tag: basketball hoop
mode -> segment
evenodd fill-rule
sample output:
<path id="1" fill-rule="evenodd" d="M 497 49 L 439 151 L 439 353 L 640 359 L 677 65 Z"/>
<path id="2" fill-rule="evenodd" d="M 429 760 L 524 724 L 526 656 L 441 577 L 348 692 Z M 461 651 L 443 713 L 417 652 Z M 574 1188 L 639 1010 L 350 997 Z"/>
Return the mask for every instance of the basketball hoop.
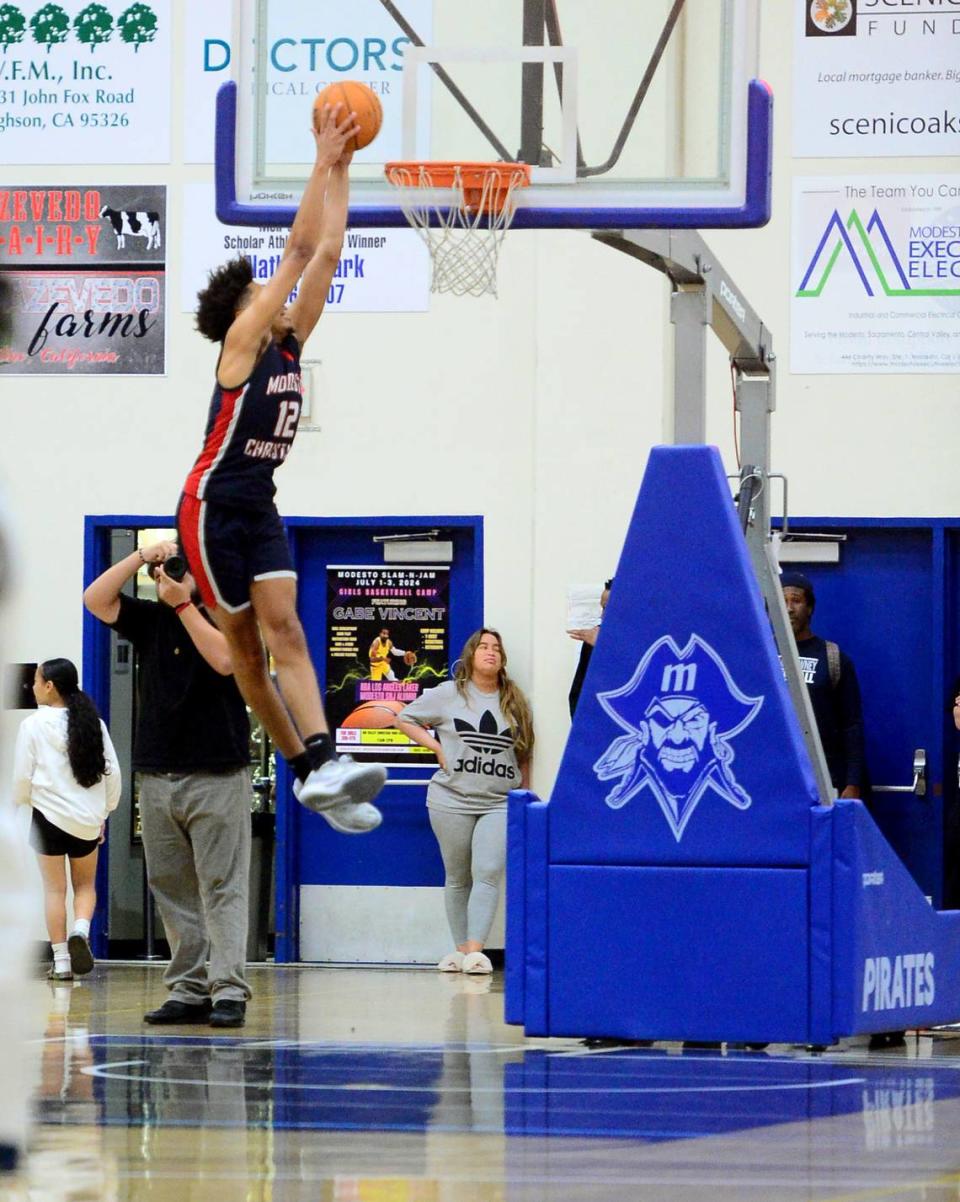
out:
<path id="1" fill-rule="evenodd" d="M 400 204 L 408 221 L 428 247 L 433 263 L 431 291 L 478 296 L 487 293 L 496 295 L 496 272 L 500 244 L 516 213 L 518 189 L 530 183 L 530 166 L 524 163 L 499 162 L 483 163 L 427 162 L 404 161 L 385 164 L 386 179 L 398 189 Z"/>

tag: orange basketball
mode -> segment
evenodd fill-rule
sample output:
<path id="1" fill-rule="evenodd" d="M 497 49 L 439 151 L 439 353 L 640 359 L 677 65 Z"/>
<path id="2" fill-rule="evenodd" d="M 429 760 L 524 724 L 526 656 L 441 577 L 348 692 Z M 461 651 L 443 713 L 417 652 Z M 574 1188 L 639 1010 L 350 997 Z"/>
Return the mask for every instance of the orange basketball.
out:
<path id="1" fill-rule="evenodd" d="M 377 136 L 382 124 L 382 107 L 378 95 L 365 84 L 352 79 L 328 85 L 318 93 L 313 104 L 314 123 L 317 127 L 324 106 L 329 105 L 331 109 L 339 103 L 342 107 L 338 115 L 341 122 L 348 113 L 353 112 L 360 127 L 359 132 L 347 142 L 347 149 L 355 151 L 364 148 Z"/>
<path id="2" fill-rule="evenodd" d="M 384 699 L 363 702 L 350 712 L 340 724 L 344 728 L 350 727 L 368 729 L 386 728 L 392 726 L 397 714 L 405 708 L 406 703 L 393 700 Z"/>

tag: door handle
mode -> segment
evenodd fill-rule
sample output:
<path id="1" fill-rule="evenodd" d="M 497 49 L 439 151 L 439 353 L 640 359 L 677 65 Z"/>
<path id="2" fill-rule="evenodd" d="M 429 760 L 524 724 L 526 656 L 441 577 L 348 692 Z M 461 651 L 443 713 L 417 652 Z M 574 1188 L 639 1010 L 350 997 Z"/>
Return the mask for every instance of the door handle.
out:
<path id="1" fill-rule="evenodd" d="M 872 785 L 873 792 L 884 793 L 910 793 L 920 797 L 925 796 L 927 785 L 926 775 L 927 769 L 926 749 L 920 748 L 915 750 L 913 760 L 913 783 L 909 785 Z"/>

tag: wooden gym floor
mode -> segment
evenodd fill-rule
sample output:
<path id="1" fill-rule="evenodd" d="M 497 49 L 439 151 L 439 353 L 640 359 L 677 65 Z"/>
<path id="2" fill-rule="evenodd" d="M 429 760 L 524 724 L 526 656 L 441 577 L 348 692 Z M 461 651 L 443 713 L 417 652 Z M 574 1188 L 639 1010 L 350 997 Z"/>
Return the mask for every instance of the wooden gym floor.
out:
<path id="1" fill-rule="evenodd" d="M 502 1021 L 502 977 L 468 978 L 415 969 L 253 968 L 247 1027 L 218 1033 L 206 1027 L 147 1028 L 141 1015 L 164 999 L 158 966 L 99 964 L 92 976 L 67 987 L 32 981 L 25 1002 L 38 1020 L 34 1056 L 35 1119 L 29 1152 L 19 1172 L 0 1178 L 0 1200 L 88 1202 L 126 1198 L 154 1202 L 502 1202 L 644 1202 L 669 1198 L 689 1202 L 911 1199 L 933 1202 L 960 1198 L 960 1031 L 911 1036 L 905 1049 L 868 1054 L 862 1041 L 819 1055 L 779 1045 L 764 1052 L 697 1050 L 661 1043 L 650 1049 L 587 1049 L 576 1040 L 530 1040 Z"/>

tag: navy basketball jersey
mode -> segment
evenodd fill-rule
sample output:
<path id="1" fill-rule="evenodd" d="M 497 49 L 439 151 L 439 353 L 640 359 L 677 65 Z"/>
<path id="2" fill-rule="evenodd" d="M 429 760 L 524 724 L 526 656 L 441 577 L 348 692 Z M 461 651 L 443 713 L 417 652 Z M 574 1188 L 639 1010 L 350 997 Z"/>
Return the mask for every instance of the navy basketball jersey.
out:
<path id="1" fill-rule="evenodd" d="M 216 382 L 210 407 L 202 450 L 188 476 L 183 492 L 198 499 L 247 508 L 270 506 L 275 492 L 273 471 L 288 455 L 296 433 L 302 402 L 302 384 L 299 343 L 291 333 L 279 345 L 272 340 L 246 382 L 238 388 L 226 389 Z"/>

